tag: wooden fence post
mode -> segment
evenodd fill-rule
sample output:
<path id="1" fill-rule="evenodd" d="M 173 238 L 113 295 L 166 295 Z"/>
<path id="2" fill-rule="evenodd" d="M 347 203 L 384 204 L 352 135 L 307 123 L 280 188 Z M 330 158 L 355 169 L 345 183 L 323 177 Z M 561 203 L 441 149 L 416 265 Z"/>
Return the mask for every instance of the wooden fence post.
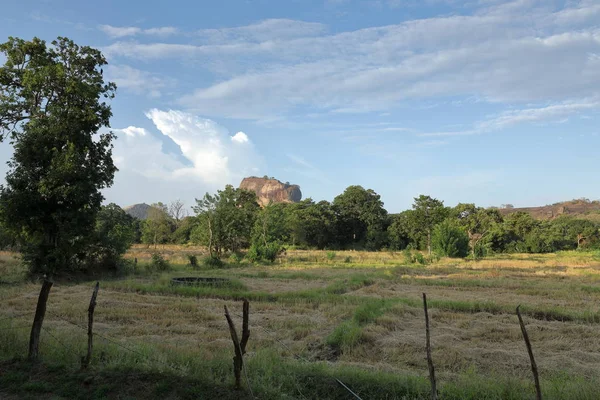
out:
<path id="1" fill-rule="evenodd" d="M 530 360 L 532 372 L 534 377 L 534 381 L 536 390 L 536 400 L 542 400 L 542 394 L 540 385 L 538 372 L 537 365 L 535 361 L 531 345 L 527 331 L 523 320 L 520 311 L 520 305 L 516 307 L 516 311 L 523 336 L 526 345 Z"/>
<path id="2" fill-rule="evenodd" d="M 28 359 L 32 361 L 37 361 L 39 354 L 39 343 L 40 335 L 45 315 L 48 297 L 53 283 L 51 280 L 45 278 L 39 295 L 35 314 L 30 336 Z"/>
<path id="3" fill-rule="evenodd" d="M 82 363 L 82 368 L 86 368 L 90 364 L 92 355 L 93 343 L 93 324 L 94 312 L 96 304 L 96 300 L 99 288 L 99 282 L 97 282 L 93 291 L 88 310 L 88 341 L 87 354 Z"/>
<path id="4" fill-rule="evenodd" d="M 225 314 L 229 327 L 230 332 L 234 347 L 235 355 L 233 359 L 234 363 L 235 389 L 241 389 L 241 374 L 243 366 L 243 357 L 248 340 L 249 340 L 250 332 L 248 328 L 249 310 L 249 304 L 248 300 L 244 299 L 243 308 L 243 318 L 242 339 L 240 343 L 237 332 L 235 328 L 232 318 L 231 318 L 226 305 L 224 305 Z"/>
<path id="5" fill-rule="evenodd" d="M 430 333 L 429 319 L 426 295 L 427 294 L 423 293 L 423 300 L 425 317 L 426 329 L 426 349 L 428 366 L 429 372 L 429 376 L 431 384 L 431 400 L 437 400 L 437 391 L 435 373 L 434 366 L 431 354 Z"/>

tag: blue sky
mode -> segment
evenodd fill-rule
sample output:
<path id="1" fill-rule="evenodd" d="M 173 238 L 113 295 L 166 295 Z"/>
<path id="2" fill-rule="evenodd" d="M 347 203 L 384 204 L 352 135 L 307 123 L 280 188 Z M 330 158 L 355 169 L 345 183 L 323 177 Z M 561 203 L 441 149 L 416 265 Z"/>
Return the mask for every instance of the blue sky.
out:
<path id="1" fill-rule="evenodd" d="M 378 191 L 390 213 L 409 208 L 413 197 L 425 193 L 444 200 L 447 205 L 470 201 L 486 207 L 510 202 L 516 206 L 540 205 L 581 197 L 599 199 L 600 99 L 600 2 L 593 0 L 574 1 L 532 0 L 378 0 L 133 1 L 4 1 L 0 18 L 0 36 L 39 37 L 50 41 L 59 35 L 102 49 L 109 61 L 104 74 L 120 87 L 113 105 L 112 129 L 117 135 L 114 154 L 119 170 L 113 187 L 105 192 L 107 200 L 123 205 L 181 199 L 191 206 L 193 199 L 230 183 L 237 185 L 244 175 L 266 175 L 299 184 L 305 197 L 330 200 L 354 183 Z M 0 158 L 9 159 L 10 145 L 0 143 Z"/>

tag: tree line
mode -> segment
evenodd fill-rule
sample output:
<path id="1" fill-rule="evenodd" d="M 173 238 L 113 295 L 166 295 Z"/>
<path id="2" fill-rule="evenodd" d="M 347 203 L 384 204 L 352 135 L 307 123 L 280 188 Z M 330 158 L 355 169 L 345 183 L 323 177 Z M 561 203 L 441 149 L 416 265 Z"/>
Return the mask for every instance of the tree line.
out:
<path id="1" fill-rule="evenodd" d="M 388 214 L 380 197 L 374 190 L 352 185 L 331 202 L 323 201 L 316 202 L 309 198 L 297 203 L 273 203 L 261 208 L 254 192 L 227 186 L 213 194 L 208 193 L 193 206 L 194 215 L 188 216 L 180 200 L 168 205 L 160 203 L 151 206 L 146 221 L 136 221 L 138 242 L 154 245 L 170 243 L 203 245 L 208 247 L 211 256 L 218 257 L 227 252 L 237 252 L 248 249 L 251 258 L 271 259 L 284 248 L 349 249 L 377 251 L 387 249 L 394 250 L 415 249 L 442 256 L 461 257 L 476 257 L 505 252 L 543 253 L 584 248 L 598 248 L 600 244 L 600 225 L 588 220 L 565 216 L 545 221 L 538 220 L 524 212 L 515 212 L 504 216 L 495 208 L 485 208 L 463 202 L 453 207 L 444 206 L 443 201 L 423 194 L 415 198 L 411 208 L 398 214 Z"/>

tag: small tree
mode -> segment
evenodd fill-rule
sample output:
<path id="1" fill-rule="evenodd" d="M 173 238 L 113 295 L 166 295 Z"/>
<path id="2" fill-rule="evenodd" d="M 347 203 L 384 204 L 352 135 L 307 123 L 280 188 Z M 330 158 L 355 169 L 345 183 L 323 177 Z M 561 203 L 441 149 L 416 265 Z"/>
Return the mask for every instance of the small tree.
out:
<path id="1" fill-rule="evenodd" d="M 450 221 L 446 220 L 434 227 L 432 234 L 432 248 L 439 256 L 454 257 L 467 257 L 469 250 L 469 238 L 466 232 L 465 232 Z"/>
<path id="2" fill-rule="evenodd" d="M 431 237 L 433 228 L 438 224 L 445 219 L 448 214 L 448 210 L 443 206 L 443 201 L 425 195 L 421 195 L 414 199 L 413 208 L 412 212 L 408 213 L 408 219 L 412 238 L 425 237 L 428 253 L 431 254 L 432 248 Z"/>
<path id="3" fill-rule="evenodd" d="M 135 240 L 136 233 L 135 230 L 134 218 L 127 214 L 122 208 L 112 203 L 106 206 L 103 206 L 98 214 L 95 226 L 95 241 L 90 251 L 91 266 L 98 266 L 101 268 L 116 269 L 118 263 L 120 258 L 127 250 Z"/>
<path id="4" fill-rule="evenodd" d="M 86 46 L 80 47 L 69 39 L 60 37 L 49 47 L 40 38 L 27 41 L 11 37 L 6 43 L 0 45 L 0 50 L 7 58 L 0 70 L 0 139 L 11 136 L 14 151 L 6 181 L 6 186 L 0 187 L 0 217 L 8 228 L 19 237 L 23 259 L 31 274 L 46 277 L 39 299 L 30 339 L 29 358 L 37 359 L 40 333 L 53 277 L 79 269 L 84 263 L 87 251 L 94 238 L 94 227 L 103 197 L 99 190 L 111 186 L 116 169 L 112 159 L 112 133 L 96 134 L 101 127 L 108 127 L 112 109 L 103 99 L 113 98 L 116 84 L 104 82 L 101 68 L 107 62 L 98 50 Z"/>
<path id="5" fill-rule="evenodd" d="M 148 210 L 147 218 L 142 225 L 142 242 L 149 245 L 154 245 L 155 249 L 158 244 L 166 243 L 170 240 L 172 231 L 174 230 L 174 222 L 167 212 L 166 206 L 159 202 L 160 203 L 153 204 Z"/>

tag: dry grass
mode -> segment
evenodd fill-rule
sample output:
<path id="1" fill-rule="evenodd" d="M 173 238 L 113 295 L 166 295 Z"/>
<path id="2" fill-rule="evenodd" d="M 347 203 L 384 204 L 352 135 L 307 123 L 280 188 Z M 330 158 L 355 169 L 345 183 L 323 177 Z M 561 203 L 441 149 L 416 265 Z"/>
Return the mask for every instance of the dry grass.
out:
<path id="1" fill-rule="evenodd" d="M 219 359 L 232 352 L 222 305 L 238 311 L 240 303 L 232 299 L 251 297 L 251 335 L 248 358 L 256 357 L 268 350 L 287 360 L 299 357 L 313 361 L 329 361 L 333 365 L 404 374 L 424 376 L 427 370 L 424 346 L 424 326 L 420 297 L 425 291 L 430 299 L 433 357 L 441 384 L 460 384 L 465 375 L 474 374 L 479 377 L 501 376 L 507 379 L 526 380 L 531 372 L 514 309 L 519 303 L 524 306 L 529 333 L 543 381 L 548 382 L 574 376 L 592 383 L 600 379 L 600 259 L 596 253 L 562 253 L 546 255 L 511 255 L 476 261 L 443 259 L 431 265 L 406 265 L 403 253 L 336 252 L 335 256 L 316 251 L 290 251 L 273 265 L 259 266 L 247 264 L 221 270 L 192 270 L 185 262 L 187 254 L 201 254 L 201 248 L 168 247 L 160 251 L 175 265 L 175 270 L 161 275 L 142 275 L 102 282 L 96 310 L 96 328 L 100 334 L 116 338 L 124 343 L 149 345 L 165 353 L 192 354 L 204 360 Z M 49 302 L 47 326 L 61 337 L 77 337 L 71 343 L 84 349 L 85 332 L 64 320 L 83 326 L 92 283 L 58 284 L 53 288 Z M 1 317 L 33 311 L 39 286 L 24 284 L 0 286 Z M 234 277 L 243 285 L 228 289 L 175 290 L 168 284 L 170 276 Z M 10 254 L 0 253 L 0 272 L 9 271 L 15 277 L 15 261 Z M 137 246 L 127 256 L 144 262 L 154 250 Z M 23 317 L 12 323 L 26 323 L 31 318 Z"/>

